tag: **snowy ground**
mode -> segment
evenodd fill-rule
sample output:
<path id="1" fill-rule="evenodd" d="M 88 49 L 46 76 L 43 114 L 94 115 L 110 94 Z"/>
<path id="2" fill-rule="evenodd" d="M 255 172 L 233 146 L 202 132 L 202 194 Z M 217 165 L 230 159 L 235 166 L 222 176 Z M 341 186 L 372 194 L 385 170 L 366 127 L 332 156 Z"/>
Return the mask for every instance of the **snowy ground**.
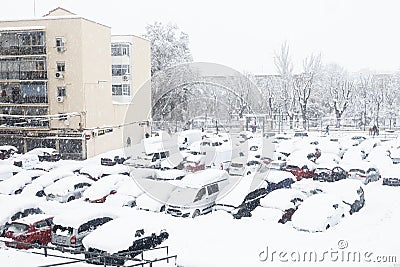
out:
<path id="1" fill-rule="evenodd" d="M 194 219 L 182 218 L 177 218 L 164 214 L 149 213 L 149 221 L 156 222 L 166 228 L 170 234 L 169 239 L 162 245 L 169 245 L 169 255 L 177 255 L 177 265 L 186 267 L 195 266 L 207 267 L 218 266 L 334 266 L 342 265 L 349 266 L 400 266 L 400 208 L 400 187 L 383 186 L 381 180 L 365 185 L 365 207 L 358 212 L 343 218 L 339 224 L 322 233 L 313 233 L 297 231 L 288 223 L 284 225 L 277 223 L 277 219 L 266 211 L 257 213 L 254 217 L 236 220 L 226 213 L 221 211 L 198 217 Z M 74 260 L 69 260 L 52 257 L 46 257 L 33 253 L 44 250 L 17 250 L 5 247 L 0 243 L 0 266 L 45 266 Z M 68 204 L 51 203 L 54 214 L 76 209 L 76 205 L 81 205 L 81 200 L 76 200 Z M 130 208 L 123 208 L 123 213 L 140 216 L 140 212 Z M 83 257 L 64 253 L 52 251 L 48 253 L 75 258 Z M 77 262 L 64 266 L 94 266 L 83 262 Z M 106 204 L 90 204 L 95 209 L 100 209 Z M 173 259 L 170 265 L 163 262 L 152 266 L 173 266 Z"/>

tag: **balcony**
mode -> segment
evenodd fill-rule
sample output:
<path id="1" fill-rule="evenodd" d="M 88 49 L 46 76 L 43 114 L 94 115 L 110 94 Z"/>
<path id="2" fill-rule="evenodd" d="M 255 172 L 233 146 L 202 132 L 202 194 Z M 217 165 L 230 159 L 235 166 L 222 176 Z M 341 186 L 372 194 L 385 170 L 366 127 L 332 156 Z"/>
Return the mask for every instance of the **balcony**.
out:
<path id="1" fill-rule="evenodd" d="M 46 80 L 47 78 L 47 71 L 45 70 L 37 70 L 33 71 L 8 71 L 0 72 L 0 80 Z"/>

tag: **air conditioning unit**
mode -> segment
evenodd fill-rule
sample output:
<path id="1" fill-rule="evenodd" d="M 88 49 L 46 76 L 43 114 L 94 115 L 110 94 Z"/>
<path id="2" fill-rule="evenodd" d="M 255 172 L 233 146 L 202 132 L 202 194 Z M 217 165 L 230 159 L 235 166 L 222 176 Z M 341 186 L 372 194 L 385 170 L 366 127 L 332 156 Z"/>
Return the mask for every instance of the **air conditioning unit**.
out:
<path id="1" fill-rule="evenodd" d="M 62 72 L 56 72 L 55 77 L 59 79 L 63 79 L 64 77 L 64 73 Z"/>
<path id="2" fill-rule="evenodd" d="M 62 96 L 58 96 L 57 98 L 57 102 L 60 103 L 62 103 L 64 101 L 64 97 Z"/>
<path id="3" fill-rule="evenodd" d="M 123 81 L 128 81 L 130 77 L 128 76 L 130 75 L 123 75 L 122 77 Z"/>

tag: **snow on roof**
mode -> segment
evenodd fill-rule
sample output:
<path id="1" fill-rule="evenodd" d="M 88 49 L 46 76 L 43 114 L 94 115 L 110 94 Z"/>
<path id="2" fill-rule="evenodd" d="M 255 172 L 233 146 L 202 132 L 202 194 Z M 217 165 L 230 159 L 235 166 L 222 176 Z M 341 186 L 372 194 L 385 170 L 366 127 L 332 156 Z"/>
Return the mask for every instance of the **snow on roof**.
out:
<path id="1" fill-rule="evenodd" d="M 16 172 L 17 173 L 22 171 L 23 169 L 14 165 L 8 164 L 4 165 L 0 165 L 0 174 L 7 173 L 12 173 Z"/>
<path id="2" fill-rule="evenodd" d="M 102 170 L 103 174 L 117 174 L 126 173 L 130 173 L 130 167 L 129 167 L 125 165 L 119 164 L 115 164 L 117 165 L 109 166 L 101 165 L 100 167 Z M 98 167 L 99 169 L 99 166 Z"/>
<path id="3" fill-rule="evenodd" d="M 111 190 L 117 190 L 123 182 L 127 179 L 132 179 L 128 176 L 119 174 L 116 174 L 112 175 L 106 176 L 99 180 L 95 182 L 88 188 L 83 192 L 83 198 L 88 198 L 91 200 L 95 200 L 103 197 L 109 194 Z"/>
<path id="4" fill-rule="evenodd" d="M 10 222 L 11 220 L 11 216 L 18 212 L 22 212 L 24 209 L 29 208 L 36 208 L 40 205 L 38 204 L 44 200 L 40 199 L 34 199 L 25 197 L 18 195 L 0 195 L 0 225 L 4 225 L 6 222 Z"/>
<path id="5" fill-rule="evenodd" d="M 271 169 L 264 178 L 266 181 L 274 183 L 278 183 L 286 179 L 291 179 L 294 181 L 296 181 L 296 179 L 294 175 L 292 173 L 285 171 Z"/>
<path id="6" fill-rule="evenodd" d="M 119 217 L 121 211 L 112 209 L 102 205 L 101 208 L 97 208 L 94 204 L 88 204 L 84 203 L 80 206 L 62 213 L 55 216 L 53 220 L 54 225 L 60 225 L 64 227 L 71 227 L 77 229 L 81 225 L 87 222 L 96 218 L 106 217 L 115 218 Z"/>
<path id="7" fill-rule="evenodd" d="M 267 186 L 264 180 L 252 174 L 241 177 L 231 177 L 227 186 L 222 189 L 219 195 L 220 197 L 216 200 L 216 204 L 225 205 L 229 205 L 234 207 L 238 207 L 249 193 L 257 189 L 262 187 L 266 188 Z"/>
<path id="8" fill-rule="evenodd" d="M 18 150 L 15 146 L 7 145 L 1 145 L 0 147 L 0 151 L 3 150 L 11 150 L 18 151 Z"/>
<path id="9" fill-rule="evenodd" d="M 25 26 L 23 27 L 6 27 L 0 28 L 0 32 L 4 32 L 17 31 L 25 31 L 38 30 L 42 30 L 47 29 L 43 26 Z"/>
<path id="10" fill-rule="evenodd" d="M 72 171 L 68 170 L 61 170 L 55 169 L 45 173 L 33 181 L 32 184 L 35 184 L 45 187 L 51 184 L 55 181 L 68 176 L 74 175 L 74 173 Z"/>
<path id="11" fill-rule="evenodd" d="M 106 170 L 98 165 L 92 164 L 94 165 L 88 165 L 81 168 L 80 171 L 81 174 L 86 174 L 92 177 L 93 178 L 97 178 L 101 177 L 104 173 L 104 170 Z"/>
<path id="12" fill-rule="evenodd" d="M 330 193 L 335 195 L 339 197 L 344 201 L 351 204 L 352 203 L 356 200 L 361 198 L 360 197 L 357 191 L 358 189 L 363 188 L 363 185 L 361 181 L 354 179 L 342 179 L 344 180 L 340 180 L 333 183 L 325 183 L 323 184 L 323 188 L 324 192 Z"/>
<path id="13" fill-rule="evenodd" d="M 228 176 L 227 172 L 223 170 L 213 169 L 207 169 L 205 170 L 188 174 L 179 181 L 179 186 L 186 187 L 196 188 L 200 188 L 205 185 L 210 183 L 219 181 L 220 180 L 225 180 L 229 177 Z"/>
<path id="14" fill-rule="evenodd" d="M 39 169 L 47 171 L 49 171 L 57 167 L 58 163 L 59 162 L 53 162 L 44 161 L 37 163 L 34 167 L 34 169 Z"/>
<path id="15" fill-rule="evenodd" d="M 143 236 L 135 236 L 137 230 L 143 229 L 145 231 L 144 236 L 150 236 L 152 233 L 159 234 L 162 228 L 154 225 L 159 217 L 152 216 L 152 213 L 144 212 L 135 216 L 127 216 L 115 219 L 102 225 L 85 237 L 82 241 L 83 244 L 86 249 L 91 248 L 95 248 L 112 254 L 127 249 L 132 246 L 134 241 L 143 238 Z M 110 233 L 112 233 L 113 238 L 110 238 Z"/>
<path id="16" fill-rule="evenodd" d="M 389 168 L 383 168 L 380 172 L 382 178 L 400 178 L 400 164 L 394 164 Z"/>
<path id="17" fill-rule="evenodd" d="M 294 208 L 298 205 L 296 205 L 291 201 L 297 198 L 303 200 L 307 197 L 304 193 L 298 190 L 289 188 L 284 188 L 282 189 L 278 189 L 271 192 L 263 198 L 260 201 L 260 205 L 267 208 L 273 208 L 282 210 L 286 210 L 292 208 Z"/>
<path id="18" fill-rule="evenodd" d="M 32 181 L 32 177 L 40 176 L 47 172 L 40 170 L 24 170 L 15 175 L 10 179 L 0 182 L 0 193 L 3 194 L 11 194 L 15 192 L 17 190 L 21 188 Z"/>
<path id="19" fill-rule="evenodd" d="M 159 169 L 155 170 L 155 177 L 159 179 L 171 180 L 175 180 L 177 177 L 181 177 L 186 175 L 186 173 L 185 171 L 173 169 L 169 170 L 157 170 Z"/>
<path id="20" fill-rule="evenodd" d="M 26 217 L 19 219 L 13 222 L 27 224 L 32 224 L 39 221 L 49 218 L 53 217 L 52 216 L 48 214 L 33 214 L 35 215 L 30 215 Z"/>
<path id="21" fill-rule="evenodd" d="M 85 183 L 92 184 L 93 180 L 90 179 L 85 176 L 81 175 L 72 175 L 74 176 L 69 176 L 61 179 L 50 185 L 44 189 L 45 193 L 48 194 L 52 193 L 53 194 L 63 196 L 61 195 L 65 195 L 74 190 L 74 186 L 79 183 Z"/>
<path id="22" fill-rule="evenodd" d="M 31 150 L 26 153 L 27 154 L 44 155 L 42 154 L 47 153 L 51 154 L 55 152 L 57 152 L 57 150 L 53 148 L 35 148 Z"/>

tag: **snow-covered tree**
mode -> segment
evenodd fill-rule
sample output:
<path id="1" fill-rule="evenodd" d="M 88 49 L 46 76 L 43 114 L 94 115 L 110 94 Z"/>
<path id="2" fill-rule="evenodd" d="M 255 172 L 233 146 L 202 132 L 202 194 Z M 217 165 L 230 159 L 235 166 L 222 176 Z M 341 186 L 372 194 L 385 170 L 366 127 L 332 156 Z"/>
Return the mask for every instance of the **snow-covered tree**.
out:
<path id="1" fill-rule="evenodd" d="M 296 98 L 299 105 L 303 121 L 303 128 L 305 129 L 307 128 L 308 114 L 308 102 L 310 98 L 312 93 L 315 89 L 317 85 L 317 77 L 320 72 L 321 68 L 321 55 L 312 55 L 308 57 L 303 61 L 303 72 L 299 74 L 294 76 L 293 83 Z"/>
<path id="2" fill-rule="evenodd" d="M 336 119 L 336 126 L 338 129 L 341 125 L 341 119 L 344 113 L 347 109 L 351 103 L 352 98 L 354 89 L 354 83 L 351 79 L 346 71 L 340 66 L 336 64 L 331 64 L 326 66 L 325 67 L 325 72 L 324 87 L 327 92 L 329 92 L 327 99 L 327 101 L 332 110 L 334 111 Z"/>
<path id="3" fill-rule="evenodd" d="M 193 59 L 189 47 L 189 35 L 179 30 L 178 25 L 169 24 L 165 25 L 159 22 L 155 22 L 154 24 L 150 24 L 146 26 L 146 32 L 143 36 L 151 42 L 151 75 L 153 76 L 156 72 L 181 63 L 191 62 Z"/>

